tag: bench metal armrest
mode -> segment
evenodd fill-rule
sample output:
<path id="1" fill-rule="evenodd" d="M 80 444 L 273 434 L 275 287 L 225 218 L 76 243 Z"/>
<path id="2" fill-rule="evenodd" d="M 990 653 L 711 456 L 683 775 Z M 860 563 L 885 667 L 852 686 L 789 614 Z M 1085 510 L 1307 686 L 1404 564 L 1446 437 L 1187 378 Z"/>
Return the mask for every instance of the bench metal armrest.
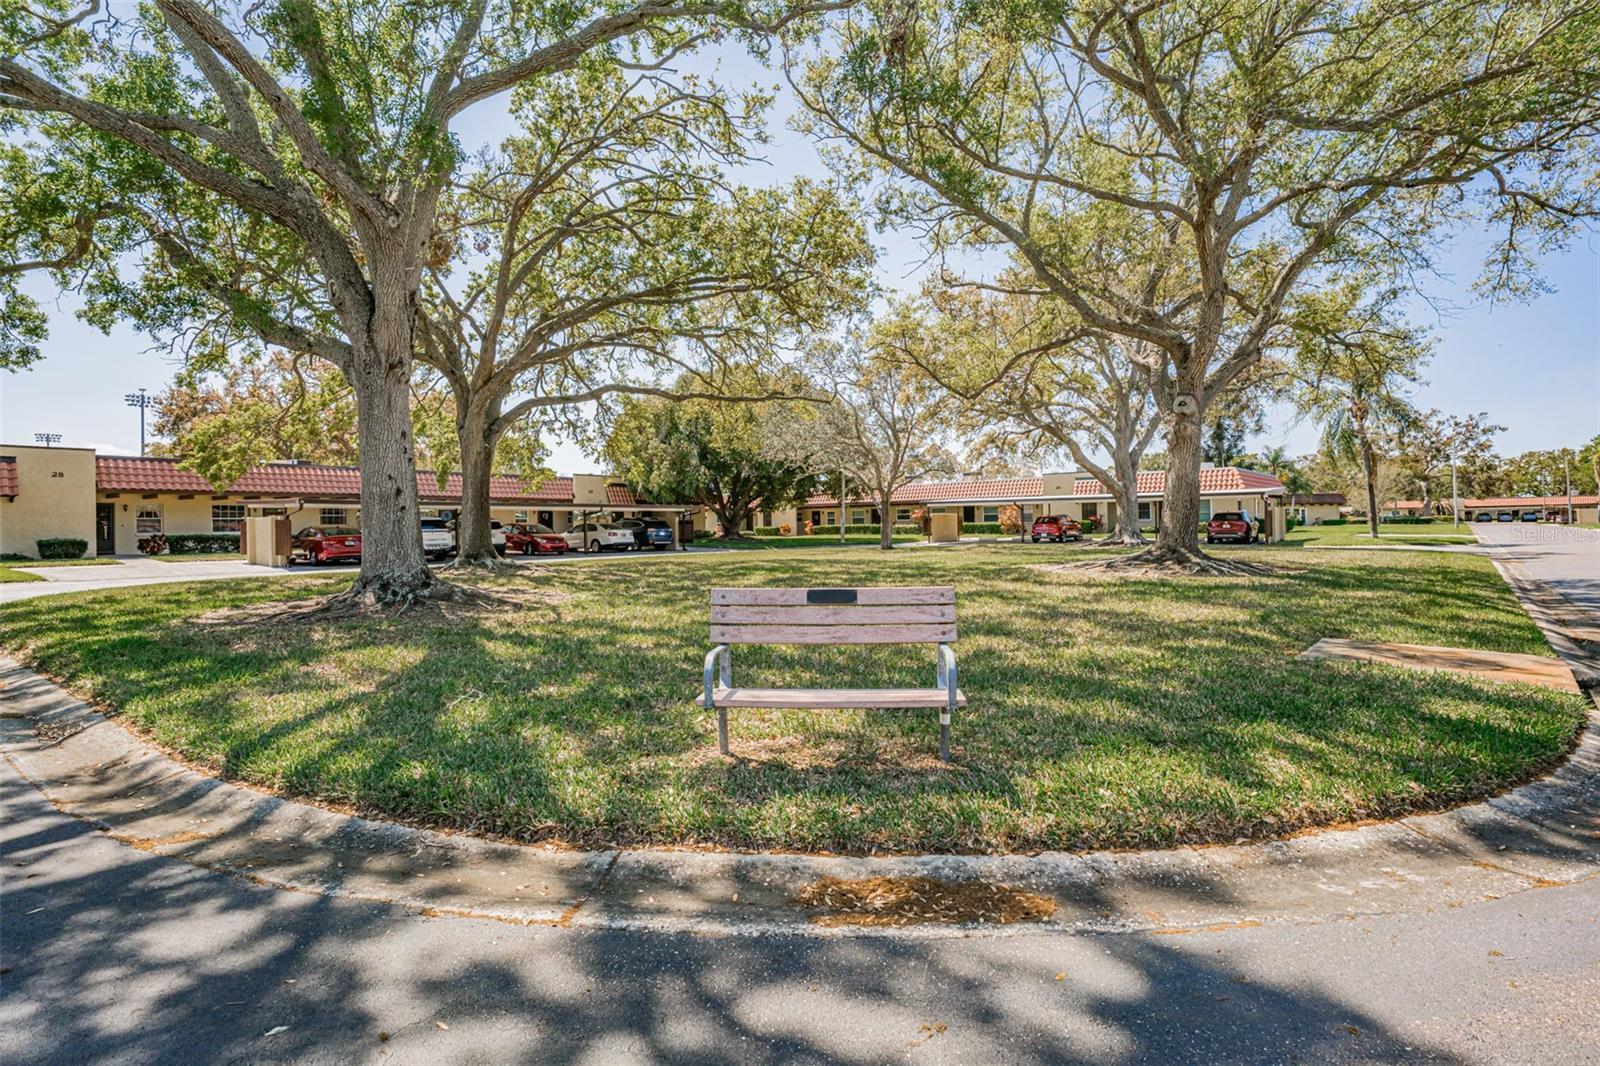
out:
<path id="1" fill-rule="evenodd" d="M 704 689 L 703 700 L 705 709 L 713 709 L 714 672 L 720 663 L 720 680 L 723 687 L 731 687 L 731 665 L 730 646 L 726 644 L 718 644 L 707 653 L 704 664 Z"/>

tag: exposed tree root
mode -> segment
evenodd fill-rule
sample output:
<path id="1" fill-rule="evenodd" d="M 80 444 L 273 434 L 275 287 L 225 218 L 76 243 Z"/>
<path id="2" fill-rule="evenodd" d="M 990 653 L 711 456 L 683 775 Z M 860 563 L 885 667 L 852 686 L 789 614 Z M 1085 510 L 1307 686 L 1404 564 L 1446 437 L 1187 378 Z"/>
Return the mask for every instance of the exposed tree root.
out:
<path id="1" fill-rule="evenodd" d="M 511 562 L 497 555 L 492 554 L 487 556 L 459 556 L 442 569 L 442 573 L 449 574 L 478 575 L 507 575 L 519 573 L 519 565 Z"/>
<path id="2" fill-rule="evenodd" d="M 1136 576 L 1274 576 L 1280 572 L 1274 567 L 1244 561 L 1219 559 L 1196 549 L 1156 545 L 1131 554 L 1064 565 L 1059 569 L 1071 572 L 1098 572 Z"/>

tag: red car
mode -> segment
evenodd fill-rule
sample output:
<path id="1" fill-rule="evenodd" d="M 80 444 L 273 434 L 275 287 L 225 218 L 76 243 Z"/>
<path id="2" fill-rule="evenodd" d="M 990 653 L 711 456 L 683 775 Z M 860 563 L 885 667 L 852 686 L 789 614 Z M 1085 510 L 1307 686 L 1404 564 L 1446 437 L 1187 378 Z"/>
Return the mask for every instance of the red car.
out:
<path id="1" fill-rule="evenodd" d="M 569 546 L 564 538 L 546 526 L 536 523 L 523 523 L 509 526 L 506 531 L 506 540 L 505 544 L 507 552 L 520 552 L 525 555 L 554 553 L 563 554 L 567 551 Z"/>
<path id="2" fill-rule="evenodd" d="M 294 534 L 290 555 L 291 562 L 301 560 L 315 565 L 347 559 L 359 562 L 361 555 L 361 534 L 357 528 L 338 526 L 308 527 Z"/>
<path id="3" fill-rule="evenodd" d="M 1035 521 L 1031 529 L 1031 540 L 1036 543 L 1043 539 L 1061 542 L 1069 540 L 1082 540 L 1081 528 L 1078 522 L 1065 516 L 1043 516 Z"/>
<path id="4" fill-rule="evenodd" d="M 1206 543 L 1211 544 L 1226 540 L 1247 544 L 1254 542 L 1257 538 L 1254 521 L 1248 510 L 1240 512 L 1220 512 L 1213 515 L 1206 525 Z"/>

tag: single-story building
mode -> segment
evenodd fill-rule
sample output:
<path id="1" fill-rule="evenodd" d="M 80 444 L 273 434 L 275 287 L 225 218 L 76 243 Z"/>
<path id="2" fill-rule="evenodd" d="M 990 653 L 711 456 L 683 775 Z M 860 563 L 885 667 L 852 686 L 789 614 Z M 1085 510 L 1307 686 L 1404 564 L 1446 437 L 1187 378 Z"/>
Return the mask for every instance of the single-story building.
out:
<path id="1" fill-rule="evenodd" d="M 1570 501 L 1573 522 L 1581 524 L 1593 524 L 1600 520 L 1600 495 L 1575 495 L 1570 498 L 1562 496 L 1529 496 L 1474 498 L 1463 498 L 1460 502 L 1463 521 L 1497 520 L 1501 514 L 1509 514 L 1514 520 L 1520 520 L 1531 513 L 1540 521 L 1566 522 Z M 1424 514 L 1421 500 L 1398 500 L 1385 504 L 1385 513 L 1391 515 L 1420 516 Z M 1436 514 L 1449 515 L 1452 503 L 1449 497 L 1434 501 Z"/>
<path id="2" fill-rule="evenodd" d="M 1316 525 L 1327 521 L 1340 519 L 1347 502 L 1346 497 L 1343 493 L 1330 492 L 1326 493 L 1297 493 L 1289 494 L 1283 499 L 1289 516 L 1302 525 Z"/>
<path id="3" fill-rule="evenodd" d="M 138 555 L 140 540 L 156 534 L 234 532 L 241 530 L 248 505 L 257 510 L 281 501 L 295 529 L 313 525 L 360 525 L 360 470 L 298 461 L 277 461 L 255 467 L 221 491 L 171 458 L 98 456 L 90 449 L 0 446 L 0 552 L 35 556 L 39 538 L 72 537 L 87 540 L 90 555 Z M 656 516 L 675 524 L 685 513 L 694 516 L 698 528 L 707 528 L 707 517 L 696 507 L 642 501 L 624 484 L 602 475 L 580 474 L 529 486 L 513 475 L 495 475 L 491 481 L 491 517 L 504 523 L 539 522 L 559 532 L 587 518 L 615 519 L 632 516 Z M 451 518 L 460 506 L 460 475 L 450 473 L 442 483 L 432 471 L 416 475 L 423 514 Z"/>
<path id="4" fill-rule="evenodd" d="M 1020 511 L 1025 528 L 1042 515 L 1064 515 L 1079 520 L 1097 515 L 1105 528 L 1115 521 L 1118 503 L 1099 481 L 1085 472 L 1075 471 L 1024 477 L 989 479 L 972 477 L 951 481 L 917 483 L 901 487 L 894 495 L 892 521 L 911 522 L 914 511 L 957 513 L 967 523 L 998 523 L 1002 507 L 1013 506 Z M 1270 509 L 1283 507 L 1284 485 L 1272 475 L 1242 468 L 1207 466 L 1200 471 L 1200 519 L 1205 521 L 1215 512 L 1247 510 L 1257 517 L 1268 518 Z M 857 525 L 879 523 L 879 513 L 871 501 L 852 499 L 841 509 L 837 500 L 827 494 L 811 497 L 802 508 L 763 512 L 757 516 L 760 525 L 790 525 L 797 533 L 807 521 L 815 525 Z M 1138 473 L 1139 525 L 1146 529 L 1160 528 L 1165 475 L 1161 470 Z"/>

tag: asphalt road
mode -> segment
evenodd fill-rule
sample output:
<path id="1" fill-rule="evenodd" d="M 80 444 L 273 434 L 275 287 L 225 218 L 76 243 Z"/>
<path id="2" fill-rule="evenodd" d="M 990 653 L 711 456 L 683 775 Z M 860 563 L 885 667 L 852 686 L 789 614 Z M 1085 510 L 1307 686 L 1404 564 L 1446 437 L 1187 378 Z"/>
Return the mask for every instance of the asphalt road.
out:
<path id="1" fill-rule="evenodd" d="M 1511 558 L 1532 576 L 1552 587 L 1600 624 L 1600 530 L 1572 528 L 1542 523 L 1497 523 L 1473 523 L 1473 530 L 1481 541 L 1495 545 L 1502 558 Z"/>

